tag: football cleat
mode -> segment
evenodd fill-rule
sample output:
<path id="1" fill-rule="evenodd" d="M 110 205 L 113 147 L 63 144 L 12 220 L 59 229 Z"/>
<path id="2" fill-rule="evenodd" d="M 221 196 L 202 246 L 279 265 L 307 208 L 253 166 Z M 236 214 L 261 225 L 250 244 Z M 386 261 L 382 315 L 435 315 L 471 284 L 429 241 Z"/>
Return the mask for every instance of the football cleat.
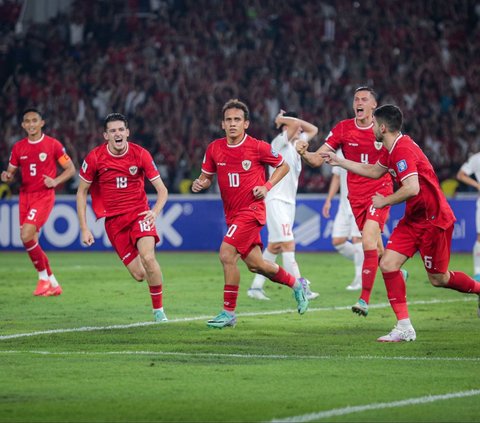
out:
<path id="1" fill-rule="evenodd" d="M 308 303 L 309 301 L 307 297 L 307 291 L 308 285 L 306 279 L 302 278 L 298 278 L 300 279 L 296 279 L 300 282 L 300 287 L 296 289 L 294 287 L 293 290 L 294 297 L 297 303 L 297 310 L 299 314 L 303 314 L 307 311 L 308 307 Z"/>
<path id="2" fill-rule="evenodd" d="M 51 286 L 49 280 L 39 279 L 41 280 L 38 280 L 37 286 L 34 292 L 33 291 L 33 295 L 37 296 L 41 296 L 46 292 L 48 291 Z"/>
<path id="3" fill-rule="evenodd" d="M 60 285 L 58 285 L 55 287 L 54 287 L 50 285 L 48 290 L 46 291 L 42 294 L 41 295 L 46 297 L 49 296 L 57 296 L 61 295 L 63 291 Z"/>
<path id="4" fill-rule="evenodd" d="M 303 285 L 307 287 L 305 289 L 306 295 L 308 300 L 313 300 L 319 297 L 320 294 L 316 292 L 311 291 L 310 285 L 311 285 L 309 280 L 304 278 L 301 278 L 299 279 L 305 281 L 306 285 Z"/>
<path id="5" fill-rule="evenodd" d="M 414 341 L 416 338 L 416 333 L 413 327 L 411 326 L 405 329 L 395 326 L 392 331 L 388 334 L 377 339 L 378 342 L 391 342 Z"/>
<path id="6" fill-rule="evenodd" d="M 474 280 L 478 282 L 480 282 L 480 272 L 479 274 L 475 274 L 473 277 Z"/>
<path id="7" fill-rule="evenodd" d="M 253 299 L 260 300 L 270 300 L 270 298 L 266 296 L 264 290 L 260 288 L 249 288 L 247 292 L 248 297 Z"/>
<path id="8" fill-rule="evenodd" d="M 167 322 L 168 320 L 166 315 L 163 310 L 159 309 L 155 310 L 154 311 L 154 318 L 155 322 Z"/>
<path id="9" fill-rule="evenodd" d="M 233 327 L 235 326 L 237 321 L 234 313 L 232 313 L 228 312 L 224 310 L 222 312 L 215 317 L 208 321 L 207 324 L 208 327 L 221 329 L 225 327 Z"/>
<path id="10" fill-rule="evenodd" d="M 368 314 L 368 305 L 363 299 L 359 299 L 357 303 L 352 306 L 352 312 L 353 312 L 359 315 L 364 316 L 366 317 Z"/>
<path id="11" fill-rule="evenodd" d="M 346 290 L 353 291 L 360 290 L 362 287 L 362 282 L 361 277 L 356 277 L 351 283 L 351 284 L 346 287 Z"/>

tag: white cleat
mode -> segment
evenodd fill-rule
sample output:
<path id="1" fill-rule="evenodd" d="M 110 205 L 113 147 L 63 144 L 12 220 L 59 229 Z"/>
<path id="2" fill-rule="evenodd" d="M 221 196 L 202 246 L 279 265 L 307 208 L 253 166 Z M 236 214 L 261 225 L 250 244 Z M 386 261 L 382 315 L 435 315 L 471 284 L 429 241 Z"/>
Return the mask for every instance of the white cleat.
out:
<path id="1" fill-rule="evenodd" d="M 346 287 L 346 290 L 352 291 L 356 291 L 361 289 L 362 288 L 362 284 L 361 277 L 359 278 L 355 278 L 352 282 L 351 284 Z"/>
<path id="2" fill-rule="evenodd" d="M 416 337 L 416 333 L 412 325 L 405 329 L 395 326 L 392 331 L 388 334 L 377 339 L 378 342 L 390 342 L 415 341 Z"/>
<path id="3" fill-rule="evenodd" d="M 270 300 L 270 298 L 266 296 L 264 291 L 260 288 L 249 288 L 247 292 L 248 297 L 253 299 L 260 300 Z"/>

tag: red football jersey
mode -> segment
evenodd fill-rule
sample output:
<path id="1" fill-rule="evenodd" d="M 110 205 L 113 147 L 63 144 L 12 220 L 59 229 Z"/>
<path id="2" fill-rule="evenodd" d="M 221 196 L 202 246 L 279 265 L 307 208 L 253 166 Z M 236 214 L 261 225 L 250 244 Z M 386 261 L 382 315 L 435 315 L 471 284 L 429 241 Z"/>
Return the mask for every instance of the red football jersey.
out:
<path id="1" fill-rule="evenodd" d="M 370 164 L 375 164 L 380 156 L 382 147 L 382 143 L 376 143 L 373 131 L 373 124 L 367 128 L 362 128 L 357 125 L 354 118 L 341 121 L 331 130 L 324 143 L 334 151 L 341 148 L 345 158 L 356 162 Z M 388 175 L 376 180 L 348 172 L 347 175 L 348 197 L 353 200 L 369 198 L 376 192 L 380 192 L 384 195 L 390 195 L 393 191 L 393 183 Z"/>
<path id="2" fill-rule="evenodd" d="M 265 224 L 265 205 L 264 200 L 255 199 L 253 192 L 253 187 L 264 185 L 266 181 L 265 170 L 265 164 L 276 168 L 283 163 L 283 157 L 271 149 L 270 144 L 247 135 L 238 145 L 228 145 L 226 138 L 217 139 L 210 143 L 206 151 L 202 167 L 202 172 L 211 175 L 216 173 L 223 203 L 227 225 L 238 212 L 248 208 L 258 210 L 261 224 Z"/>
<path id="3" fill-rule="evenodd" d="M 148 202 L 144 186 L 145 175 L 151 181 L 160 177 L 158 170 L 149 152 L 139 145 L 128 142 L 126 152 L 121 155 L 113 155 L 108 149 L 106 143 L 93 149 L 87 156 L 82 164 L 79 176 L 87 182 L 92 184 L 90 191 L 92 199 L 92 206 L 97 218 L 120 215 L 141 208 L 148 209 Z"/>
<path id="4" fill-rule="evenodd" d="M 28 138 L 24 138 L 14 144 L 9 161 L 9 164 L 14 167 L 20 167 L 22 181 L 20 189 L 21 192 L 33 192 L 46 191 L 52 189 L 47 187 L 44 182 L 44 175 L 55 178 L 57 174 L 57 161 L 63 156 L 67 157 L 63 145 L 56 139 L 43 134 L 40 140 L 31 142 Z"/>
<path id="5" fill-rule="evenodd" d="M 418 175 L 420 190 L 418 194 L 406 201 L 405 219 L 416 222 L 431 221 L 432 224 L 443 229 L 449 228 L 456 220 L 454 214 L 447 201 L 442 191 L 437 177 L 431 164 L 419 146 L 408 136 L 403 135 L 399 135 L 390 151 L 383 149 L 382 155 L 378 161 L 379 165 L 385 167 L 395 179 L 400 186 L 405 178 L 412 175 Z"/>

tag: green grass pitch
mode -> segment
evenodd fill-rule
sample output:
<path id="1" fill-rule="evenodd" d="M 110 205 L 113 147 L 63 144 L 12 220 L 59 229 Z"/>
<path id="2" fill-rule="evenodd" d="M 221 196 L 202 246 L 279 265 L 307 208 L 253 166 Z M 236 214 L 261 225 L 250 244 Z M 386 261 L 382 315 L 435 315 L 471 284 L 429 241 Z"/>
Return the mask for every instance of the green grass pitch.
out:
<path id="1" fill-rule="evenodd" d="M 353 264 L 334 253 L 296 254 L 302 273 L 321 294 L 304 316 L 298 316 L 290 289 L 267 282 L 266 291 L 272 301 L 258 302 L 245 296 L 252 276 L 240 262 L 242 280 L 237 309 L 238 323 L 235 328 L 217 330 L 206 328 L 206 320 L 220 312 L 222 305 L 223 273 L 216 253 L 157 253 L 164 275 L 164 306 L 170 321 L 165 324 L 153 324 L 150 300 L 146 284 L 134 282 L 113 253 L 49 253 L 51 265 L 64 290 L 60 297 L 33 297 L 36 274 L 25 253 L 2 252 L 0 259 L 0 422 L 265 422 L 269 421 L 394 422 L 425 422 L 480 421 L 480 320 L 477 316 L 477 296 L 430 287 L 418 256 L 408 262 L 408 296 L 411 318 L 417 332 L 416 342 L 393 344 L 376 343 L 376 338 L 389 332 L 396 321 L 388 304 L 381 275 L 377 275 L 368 318 L 353 315 L 349 307 L 356 301 L 358 293 L 344 290 L 353 277 Z M 467 254 L 452 256 L 451 269 L 471 273 L 472 257 Z"/>

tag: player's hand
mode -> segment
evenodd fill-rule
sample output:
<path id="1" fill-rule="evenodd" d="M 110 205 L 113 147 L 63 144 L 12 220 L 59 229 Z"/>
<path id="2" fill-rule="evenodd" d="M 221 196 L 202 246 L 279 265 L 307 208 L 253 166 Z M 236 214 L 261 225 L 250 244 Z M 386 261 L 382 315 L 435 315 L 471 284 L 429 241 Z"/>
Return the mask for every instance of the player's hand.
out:
<path id="1" fill-rule="evenodd" d="M 322 213 L 323 217 L 328 218 L 330 218 L 331 200 L 327 199 L 324 204 L 323 208 L 322 209 Z"/>
<path id="2" fill-rule="evenodd" d="M 320 154 L 323 159 L 324 159 L 325 163 L 329 164 L 332 166 L 338 166 L 339 164 L 339 159 L 337 155 L 333 152 L 324 152 Z"/>
<path id="3" fill-rule="evenodd" d="M 268 190 L 266 186 L 262 185 L 263 186 L 257 186 L 253 188 L 253 194 L 256 200 L 257 199 L 265 199 L 268 192 Z"/>
<path id="4" fill-rule="evenodd" d="M 294 143 L 297 153 L 301 156 L 306 153 L 308 147 L 309 143 L 303 140 L 299 139 Z"/>
<path id="5" fill-rule="evenodd" d="M 201 180 L 197 178 L 197 179 L 194 180 L 192 184 L 192 192 L 199 192 L 207 188 L 207 184 L 206 180 Z"/>
<path id="6" fill-rule="evenodd" d="M 49 188 L 54 188 L 58 185 L 57 181 L 53 178 L 52 178 L 47 175 L 43 175 L 44 181 L 45 186 L 46 186 Z"/>
<path id="7" fill-rule="evenodd" d="M 147 223 L 151 227 L 155 226 L 155 223 L 157 215 L 153 210 L 150 210 L 146 211 L 139 213 L 139 216 L 144 216 L 143 221 Z"/>
<path id="8" fill-rule="evenodd" d="M 1 176 L 1 181 L 4 182 L 8 182 L 12 181 L 13 177 L 12 173 L 11 173 L 7 171 L 2 171 Z"/>
<path id="9" fill-rule="evenodd" d="M 387 204 L 385 197 L 377 192 L 373 197 L 372 195 L 372 204 L 375 208 L 380 209 L 384 208 Z"/>
<path id="10" fill-rule="evenodd" d="M 87 246 L 91 246 L 95 241 L 93 236 L 90 230 L 89 229 L 85 229 L 81 231 L 81 242 Z"/>
<path id="11" fill-rule="evenodd" d="M 281 126 L 281 122 L 280 124 L 279 119 L 280 118 L 285 114 L 285 110 L 280 110 L 280 111 L 277 115 L 275 119 L 275 123 L 277 130 Z"/>

